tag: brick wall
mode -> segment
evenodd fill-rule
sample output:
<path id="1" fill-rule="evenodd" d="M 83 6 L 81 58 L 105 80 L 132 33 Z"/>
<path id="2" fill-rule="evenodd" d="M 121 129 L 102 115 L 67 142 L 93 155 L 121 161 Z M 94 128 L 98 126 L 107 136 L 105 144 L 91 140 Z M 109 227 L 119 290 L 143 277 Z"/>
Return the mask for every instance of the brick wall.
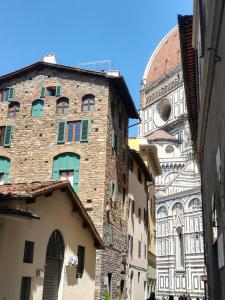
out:
<path id="1" fill-rule="evenodd" d="M 79 197 L 87 209 L 106 245 L 106 249 L 98 251 L 96 273 L 96 299 L 102 299 L 107 288 L 104 284 L 104 278 L 108 273 L 112 273 L 112 300 L 120 293 L 117 284 L 120 279 L 121 261 L 121 254 L 124 250 L 127 224 L 126 220 L 127 202 L 123 203 L 123 188 L 128 184 L 124 182 L 123 173 L 127 182 L 127 167 L 126 156 L 124 162 L 123 149 L 126 150 L 127 140 L 126 133 L 124 139 L 124 131 L 127 131 L 128 118 L 127 113 L 115 91 L 106 78 L 69 72 L 55 71 L 47 68 L 42 71 L 34 71 L 22 76 L 5 81 L 0 84 L 0 89 L 11 86 L 15 88 L 14 100 L 20 102 L 20 115 L 14 119 L 7 119 L 9 102 L 0 102 L 1 113 L 0 126 L 13 125 L 11 148 L 0 147 L 0 156 L 5 156 L 11 159 L 9 179 L 11 183 L 22 182 L 44 181 L 52 179 L 53 158 L 58 154 L 66 152 L 72 152 L 80 155 Z M 57 144 L 58 120 L 75 121 L 84 117 L 88 117 L 90 121 L 89 142 L 76 142 L 69 144 Z M 44 97 L 44 114 L 40 117 L 31 117 L 32 102 L 40 97 L 40 87 L 61 86 L 61 96 L 69 98 L 69 115 L 56 115 L 56 101 L 58 97 Z M 81 99 L 86 94 L 93 94 L 95 98 L 95 107 L 94 112 L 81 113 Z M 110 183 L 112 179 L 116 183 L 118 192 L 114 202 L 110 200 Z M 116 154 L 112 149 L 112 128 L 118 136 L 118 149 Z M 110 224 L 113 228 L 113 246 L 109 246 Z M 122 119 L 122 129 L 119 129 L 119 111 Z M 111 114 L 111 107 L 114 107 L 114 119 Z"/>

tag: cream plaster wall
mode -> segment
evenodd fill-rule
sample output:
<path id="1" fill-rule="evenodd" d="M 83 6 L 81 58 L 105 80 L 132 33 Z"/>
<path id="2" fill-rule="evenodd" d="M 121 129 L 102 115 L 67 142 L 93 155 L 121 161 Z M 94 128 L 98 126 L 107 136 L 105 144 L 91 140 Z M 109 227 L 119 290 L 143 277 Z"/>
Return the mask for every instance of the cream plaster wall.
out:
<path id="1" fill-rule="evenodd" d="M 73 208 L 72 203 L 66 192 L 55 191 L 51 197 L 39 196 L 34 204 L 26 204 L 23 200 L 10 202 L 6 203 L 12 207 L 18 206 L 24 209 L 28 209 L 33 211 L 40 216 L 40 220 L 29 220 L 4 217 L 0 217 L 0 263 L 1 267 L 0 276 L 0 299 L 9 300 L 19 300 L 21 282 L 22 276 L 27 276 L 32 277 L 31 300 L 38 300 L 42 299 L 43 283 L 43 279 L 36 278 L 36 269 L 44 269 L 47 244 L 51 234 L 56 228 L 60 231 L 63 237 L 65 245 L 65 253 L 60 286 L 59 289 L 59 300 L 70 299 L 94 299 L 95 277 L 95 269 L 96 251 L 92 236 L 88 230 L 82 227 L 82 220 L 78 213 L 73 212 Z M 64 267 L 69 257 L 77 254 L 77 248 L 79 244 L 85 247 L 85 270 L 82 278 L 76 278 L 75 269 Z M 33 264 L 23 263 L 24 246 L 25 240 L 35 241 Z M 1 206 L 6 205 L 2 201 Z"/>
<path id="2" fill-rule="evenodd" d="M 135 204 L 134 215 L 132 212 L 132 205 L 130 205 L 129 213 L 128 226 L 128 234 L 133 236 L 133 255 L 131 258 L 130 252 L 130 248 L 129 250 L 127 262 L 129 271 L 128 272 L 128 292 L 130 300 L 138 300 L 145 299 L 144 281 L 146 281 L 147 269 L 147 251 L 148 247 L 147 234 L 147 227 L 144 223 L 144 208 L 147 214 L 147 193 L 145 189 L 144 176 L 142 172 L 142 183 L 139 182 L 137 176 L 137 170 L 138 166 L 134 160 L 134 164 L 133 172 L 130 171 L 129 176 L 129 191 L 128 196 L 130 200 L 134 200 Z M 138 242 L 141 241 L 141 257 L 138 257 Z M 139 217 L 138 213 L 139 207 L 141 210 L 141 217 L 139 222 Z M 140 272 L 140 277 L 138 283 L 138 272 Z M 145 245 L 146 247 L 146 257 L 145 254 Z M 133 276 L 132 281 L 131 285 L 131 277 Z"/>

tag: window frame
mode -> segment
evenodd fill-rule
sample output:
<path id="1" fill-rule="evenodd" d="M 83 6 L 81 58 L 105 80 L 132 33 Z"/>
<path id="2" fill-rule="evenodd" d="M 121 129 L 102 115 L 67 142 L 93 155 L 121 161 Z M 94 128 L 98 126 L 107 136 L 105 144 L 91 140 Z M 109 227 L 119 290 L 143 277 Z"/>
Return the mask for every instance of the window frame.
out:
<path id="1" fill-rule="evenodd" d="M 14 102 L 10 102 L 8 106 L 8 118 L 13 119 L 18 117 L 20 112 L 20 103 L 16 101 L 12 101 Z"/>
<path id="2" fill-rule="evenodd" d="M 69 99 L 65 97 L 60 97 L 62 98 L 57 99 L 56 104 L 56 114 L 59 115 L 68 115 L 69 113 Z M 59 112 L 60 109 L 62 109 L 62 112 Z M 59 105 L 64 104 L 61 106 Z"/>
<path id="3" fill-rule="evenodd" d="M 35 243 L 32 241 L 25 240 L 24 249 L 23 263 L 27 263 L 32 264 L 33 262 L 34 251 L 34 247 Z"/>
<path id="4" fill-rule="evenodd" d="M 91 94 L 87 94 L 82 97 L 82 101 L 81 112 L 87 113 L 88 112 L 94 112 L 95 106 L 95 96 Z M 87 110 L 83 109 L 86 107 L 87 107 Z M 87 101 L 87 103 L 84 102 Z"/>

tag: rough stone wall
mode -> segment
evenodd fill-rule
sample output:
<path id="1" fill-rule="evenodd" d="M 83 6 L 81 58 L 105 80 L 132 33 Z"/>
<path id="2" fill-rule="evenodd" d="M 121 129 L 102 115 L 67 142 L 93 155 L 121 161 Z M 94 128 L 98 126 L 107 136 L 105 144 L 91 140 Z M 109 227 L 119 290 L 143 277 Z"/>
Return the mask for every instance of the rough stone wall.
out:
<path id="1" fill-rule="evenodd" d="M 122 149 L 126 149 L 127 137 L 124 138 L 124 123 L 127 132 L 128 117 L 125 109 L 105 78 L 99 78 L 95 76 L 47 70 L 33 72 L 0 84 L 0 89 L 13 86 L 15 90 L 14 100 L 20 102 L 20 115 L 14 119 L 7 119 L 9 102 L 0 102 L 1 111 L 0 126 L 13 125 L 11 148 L 0 147 L 0 156 L 11 158 L 9 183 L 23 182 L 44 181 L 52 179 L 53 158 L 58 154 L 66 152 L 72 152 L 80 155 L 79 197 L 87 209 L 106 245 L 106 249 L 98 251 L 96 271 L 96 299 L 103 299 L 107 287 L 103 282 L 108 273 L 112 273 L 112 299 L 116 298 L 119 293 L 118 283 L 120 279 L 121 263 L 121 252 L 124 252 L 125 247 L 127 223 L 126 224 L 127 202 L 123 205 L 123 189 L 124 185 L 123 174 L 127 177 L 127 161 L 123 159 L 123 153 Z M 74 121 L 82 119 L 83 116 L 91 119 L 88 142 L 76 142 L 69 144 L 57 144 L 58 120 Z M 69 98 L 69 115 L 56 115 L 56 100 L 60 97 L 44 97 L 44 115 L 40 117 L 31 117 L 32 102 L 40 97 L 40 87 L 61 86 L 61 96 Z M 95 112 L 81 113 L 81 99 L 86 94 L 95 94 Z M 110 198 L 110 183 L 112 179 L 118 187 L 116 199 L 113 203 Z M 118 149 L 117 153 L 112 152 L 112 127 L 118 136 Z M 114 245 L 109 247 L 109 224 L 113 226 Z M 122 131 L 118 126 L 119 110 L 121 110 L 122 120 Z M 113 120 L 111 114 L 111 107 L 112 103 L 115 109 L 115 114 Z M 106 212 L 108 205 L 110 210 Z"/>

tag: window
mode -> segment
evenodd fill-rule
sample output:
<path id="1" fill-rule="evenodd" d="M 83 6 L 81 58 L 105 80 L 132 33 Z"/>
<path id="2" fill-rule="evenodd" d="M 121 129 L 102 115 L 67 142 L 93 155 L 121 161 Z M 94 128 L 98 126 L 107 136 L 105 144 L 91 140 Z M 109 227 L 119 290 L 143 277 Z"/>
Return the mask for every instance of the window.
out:
<path id="1" fill-rule="evenodd" d="M 10 147 L 11 143 L 12 127 L 13 126 L 10 125 L 6 126 L 0 126 L 0 146 L 6 147 Z"/>
<path id="2" fill-rule="evenodd" d="M 141 223 L 141 208 L 139 208 L 138 211 L 139 223 Z"/>
<path id="3" fill-rule="evenodd" d="M 85 95 L 82 99 L 82 112 L 92 112 L 94 111 L 94 107 L 95 99 L 94 95 Z"/>
<path id="4" fill-rule="evenodd" d="M 78 265 L 76 274 L 77 278 L 82 278 L 84 270 L 85 264 L 85 247 L 78 245 L 78 250 L 77 254 L 78 258 Z"/>
<path id="5" fill-rule="evenodd" d="M 67 153 L 63 153 L 55 157 L 53 163 L 53 179 L 54 181 L 62 179 L 63 180 L 67 179 L 71 182 L 73 176 L 73 182 L 71 183 L 76 193 L 77 191 L 78 193 L 79 172 L 80 166 L 80 157 L 78 154 L 69 152 Z M 68 172 L 67 174 L 64 172 Z M 72 177 L 72 173 L 73 171 L 73 175 Z"/>
<path id="6" fill-rule="evenodd" d="M 22 277 L 21 287 L 20 296 L 20 300 L 29 300 L 30 298 L 31 282 L 31 277 Z"/>
<path id="7" fill-rule="evenodd" d="M 113 201 L 117 200 L 116 199 L 117 192 L 117 188 L 116 184 L 112 181 L 110 183 L 110 197 L 112 200 Z"/>
<path id="8" fill-rule="evenodd" d="M 77 141 L 80 141 L 81 122 L 82 121 L 69 121 L 71 122 L 67 122 L 66 138 L 66 142 L 69 143 Z"/>
<path id="9" fill-rule="evenodd" d="M 8 101 L 13 101 L 14 95 L 14 88 L 7 88 L 0 91 L 0 100 L 1 102 Z"/>
<path id="10" fill-rule="evenodd" d="M 133 236 L 129 235 L 128 236 L 128 246 L 131 259 L 133 256 Z"/>
<path id="11" fill-rule="evenodd" d="M 24 254 L 23 262 L 26 263 L 33 263 L 33 259 L 34 247 L 34 242 L 29 241 L 25 241 Z"/>
<path id="12" fill-rule="evenodd" d="M 56 96 L 60 96 L 61 94 L 61 87 L 59 86 L 48 86 L 50 87 L 45 88 L 47 87 L 42 87 L 40 93 L 40 97 L 43 98 L 46 96 L 46 93 L 48 97 Z"/>
<path id="13" fill-rule="evenodd" d="M 8 118 L 14 118 L 18 117 L 20 108 L 20 104 L 17 102 L 13 102 L 9 104 L 8 111 Z"/>
<path id="14" fill-rule="evenodd" d="M 148 246 L 144 245 L 144 257 L 146 260 L 147 256 L 147 247 Z"/>
<path id="15" fill-rule="evenodd" d="M 63 98 L 59 98 L 57 101 L 56 108 L 56 113 L 58 114 L 67 115 L 69 111 L 69 99 L 64 97 Z"/>
<path id="16" fill-rule="evenodd" d="M 138 168 L 138 180 L 141 184 L 142 182 L 142 173 L 140 168 Z"/>
<path id="17" fill-rule="evenodd" d="M 67 170 L 65 171 L 63 170 L 59 172 L 60 180 L 68 180 L 71 184 L 73 186 L 74 175 L 74 171 Z"/>
<path id="18" fill-rule="evenodd" d="M 10 161 L 7 157 L 1 156 L 0 157 L 0 185 L 4 184 L 9 182 L 10 163 Z"/>
<path id="19" fill-rule="evenodd" d="M 32 103 L 32 116 L 35 117 L 39 117 L 43 115 L 44 107 L 44 101 L 40 99 L 36 100 Z"/>
<path id="20" fill-rule="evenodd" d="M 59 121 L 58 124 L 58 133 L 57 142 L 58 144 L 69 143 L 77 141 L 86 142 L 88 141 L 89 131 L 89 121 L 88 119 L 84 119 L 80 121 L 68 121 L 70 122 L 63 121 Z"/>
<path id="21" fill-rule="evenodd" d="M 141 255 L 141 241 L 138 241 L 138 256 L 140 259 Z"/>
<path id="22" fill-rule="evenodd" d="M 112 247 L 114 243 L 114 236 L 113 229 L 113 225 L 109 224 L 109 245 Z"/>
<path id="23" fill-rule="evenodd" d="M 138 284 L 140 281 L 140 272 L 138 272 Z"/>

